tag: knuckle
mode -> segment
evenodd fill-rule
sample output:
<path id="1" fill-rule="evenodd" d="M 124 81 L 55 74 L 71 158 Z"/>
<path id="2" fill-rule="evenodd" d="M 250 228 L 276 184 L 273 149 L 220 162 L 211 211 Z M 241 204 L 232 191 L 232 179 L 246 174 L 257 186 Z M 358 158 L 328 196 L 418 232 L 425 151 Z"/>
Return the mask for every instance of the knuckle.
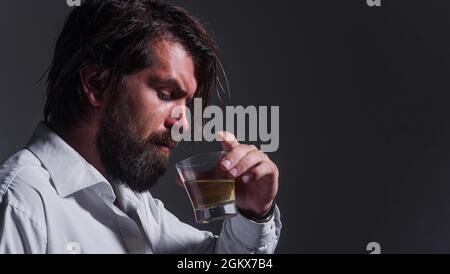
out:
<path id="1" fill-rule="evenodd" d="M 242 144 L 242 147 L 248 152 L 255 150 L 254 147 L 254 145 Z"/>
<path id="2" fill-rule="evenodd" d="M 277 166 L 274 164 L 272 164 L 272 171 L 277 177 L 279 175 L 279 171 Z"/>
<path id="3" fill-rule="evenodd" d="M 252 150 L 258 150 L 256 146 L 255 145 L 251 145 L 248 147 Z"/>
<path id="4" fill-rule="evenodd" d="M 250 152 L 249 152 L 246 158 L 247 158 L 248 165 L 255 165 L 261 162 L 262 162 L 262 158 L 259 152 L 257 151 L 252 151 Z"/>
<path id="5" fill-rule="evenodd" d="M 242 154 L 242 150 L 240 146 L 237 147 L 233 149 L 233 150 L 229 152 L 229 156 L 235 160 L 239 159 L 239 155 Z"/>
<path id="6" fill-rule="evenodd" d="M 253 155 L 262 161 L 268 161 L 269 159 L 267 155 L 263 152 L 260 150 L 254 150 L 253 152 L 252 150 L 252 155 Z"/>
<path id="7" fill-rule="evenodd" d="M 250 151 L 248 155 L 253 159 L 258 158 L 260 157 L 260 153 L 258 151 L 254 150 L 253 150 L 251 151 Z"/>
<path id="8" fill-rule="evenodd" d="M 263 176 L 264 174 L 264 173 L 263 169 L 259 168 L 256 168 L 254 171 L 255 177 L 256 177 L 258 178 Z"/>
<path id="9" fill-rule="evenodd" d="M 260 150 L 259 151 L 259 152 L 262 158 L 267 161 L 268 160 L 270 160 L 267 154 Z"/>

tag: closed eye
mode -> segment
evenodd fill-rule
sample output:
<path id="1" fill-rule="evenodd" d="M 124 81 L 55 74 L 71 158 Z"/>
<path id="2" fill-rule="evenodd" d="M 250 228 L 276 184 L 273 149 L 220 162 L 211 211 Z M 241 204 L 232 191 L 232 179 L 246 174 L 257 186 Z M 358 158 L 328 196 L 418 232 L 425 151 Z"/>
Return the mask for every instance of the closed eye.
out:
<path id="1" fill-rule="evenodd" d="M 162 91 L 158 91 L 157 93 L 159 98 L 164 101 L 169 101 L 173 99 L 171 93 L 166 92 Z"/>

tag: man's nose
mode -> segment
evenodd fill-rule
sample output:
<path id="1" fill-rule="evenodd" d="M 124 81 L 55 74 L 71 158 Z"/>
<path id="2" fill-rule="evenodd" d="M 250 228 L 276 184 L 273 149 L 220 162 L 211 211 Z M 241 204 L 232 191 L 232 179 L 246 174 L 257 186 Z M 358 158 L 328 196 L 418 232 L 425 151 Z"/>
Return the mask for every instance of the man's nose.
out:
<path id="1" fill-rule="evenodd" d="M 189 122 L 186 114 L 187 110 L 188 110 L 186 106 L 182 105 L 184 106 L 178 106 L 172 109 L 171 113 L 165 122 L 165 127 L 169 129 L 173 129 L 172 128 L 176 123 L 180 128 L 180 132 L 188 131 L 189 127 Z"/>

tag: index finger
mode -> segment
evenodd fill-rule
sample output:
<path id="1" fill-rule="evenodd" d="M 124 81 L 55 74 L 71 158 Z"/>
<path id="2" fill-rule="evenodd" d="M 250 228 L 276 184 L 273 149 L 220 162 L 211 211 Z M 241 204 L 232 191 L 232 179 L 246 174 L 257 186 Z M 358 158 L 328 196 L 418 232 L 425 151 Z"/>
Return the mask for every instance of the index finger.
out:
<path id="1" fill-rule="evenodd" d="M 225 131 L 221 131 L 216 134 L 217 137 L 216 140 L 220 141 L 222 144 L 223 149 L 226 151 L 230 151 L 234 149 L 235 147 L 239 146 L 239 143 L 235 136 L 231 133 Z"/>

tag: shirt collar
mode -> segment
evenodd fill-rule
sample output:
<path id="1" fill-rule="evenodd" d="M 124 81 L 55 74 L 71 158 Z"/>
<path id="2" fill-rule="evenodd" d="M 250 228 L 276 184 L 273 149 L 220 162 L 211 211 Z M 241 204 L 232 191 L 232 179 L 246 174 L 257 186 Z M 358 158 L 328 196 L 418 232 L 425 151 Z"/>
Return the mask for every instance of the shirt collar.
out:
<path id="1" fill-rule="evenodd" d="M 26 147 L 39 159 L 50 175 L 54 186 L 58 194 L 62 197 L 67 197 L 79 191 L 101 183 L 103 184 L 96 187 L 106 192 L 109 199 L 115 200 L 114 193 L 108 181 L 75 150 L 53 131 L 42 121 L 37 127 Z"/>

